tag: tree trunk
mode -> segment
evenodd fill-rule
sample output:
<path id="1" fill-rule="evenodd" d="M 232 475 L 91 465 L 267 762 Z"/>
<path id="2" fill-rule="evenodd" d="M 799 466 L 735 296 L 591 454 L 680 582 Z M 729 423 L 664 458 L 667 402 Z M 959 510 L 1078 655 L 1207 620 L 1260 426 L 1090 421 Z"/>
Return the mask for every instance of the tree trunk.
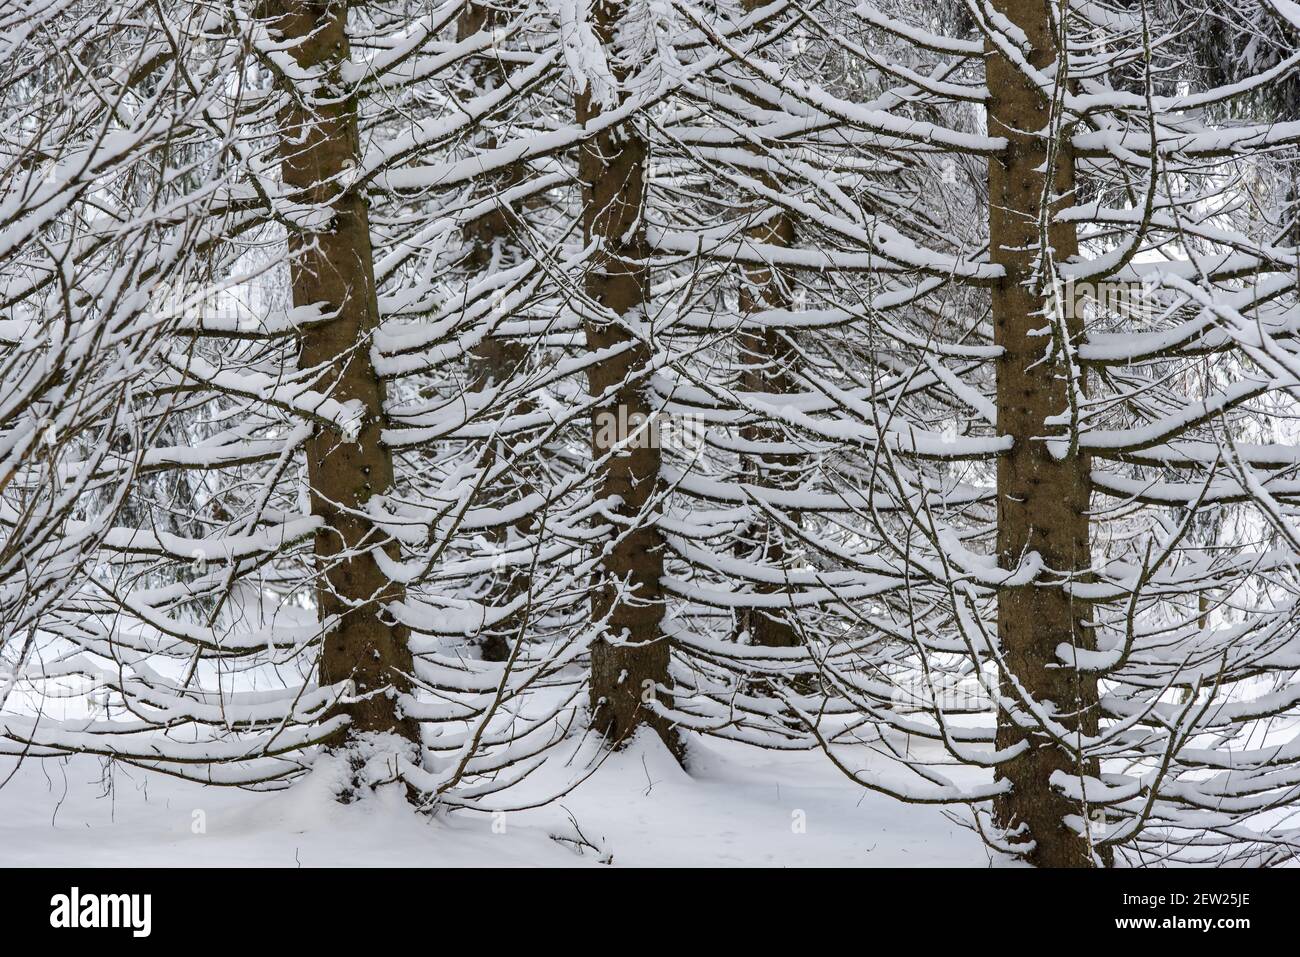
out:
<path id="1" fill-rule="evenodd" d="M 776 331 L 764 330 L 739 333 L 737 346 L 742 367 L 740 383 L 741 391 L 779 396 L 793 393 L 795 383 L 790 372 L 797 357 Z M 790 308 L 791 302 L 786 278 L 774 267 L 745 266 L 739 303 L 742 316 L 764 309 Z M 740 556 L 769 567 L 780 568 L 788 557 L 783 527 L 761 514 L 751 523 L 739 545 Z M 761 453 L 744 457 L 745 479 L 761 488 L 792 489 L 798 486 L 799 455 Z M 778 613 L 748 608 L 742 612 L 741 626 L 748 631 L 752 644 L 769 647 L 794 647 L 801 643 L 797 630 Z M 795 226 L 784 212 L 748 231 L 754 242 L 793 247 Z M 762 423 L 742 426 L 741 439 L 757 443 L 780 443 L 785 438 L 781 428 Z M 762 595 L 785 591 L 782 584 L 760 584 L 755 590 Z M 764 173 L 760 178 L 770 187 L 779 188 L 775 179 Z"/>
<path id="2" fill-rule="evenodd" d="M 488 334 L 472 351 L 470 388 L 479 391 L 510 380 L 526 363 L 528 351 L 523 343 Z M 509 213 L 502 204 L 466 225 L 463 232 L 471 247 L 467 264 L 480 277 L 492 266 L 494 258 L 512 236 Z M 519 627 L 519 621 L 514 617 L 500 622 L 479 639 L 483 659 L 490 661 L 507 661 L 511 653 L 510 637 Z M 457 21 L 458 39 L 465 40 L 481 30 L 496 28 L 500 19 L 497 8 L 484 3 L 470 2 Z M 513 164 L 494 181 L 490 179 L 475 191 L 476 198 L 485 198 L 508 189 L 521 181 L 521 169 Z M 485 91 L 495 75 L 504 82 L 508 77 L 503 64 L 494 65 L 476 60 L 470 67 L 477 94 Z M 524 593 L 528 583 L 522 574 L 513 574 L 507 569 L 508 579 L 502 588 L 494 582 L 492 600 L 508 604 Z M 487 531 L 487 537 L 496 547 L 505 547 L 510 541 L 510 526 L 495 526 Z M 497 499 L 518 489 L 507 484 L 503 487 L 486 488 L 482 491 Z M 487 449 L 482 466 L 489 469 L 496 465 L 498 449 Z M 513 526 L 520 534 L 527 534 L 531 521 L 525 518 Z M 498 144 L 490 131 L 484 138 L 483 148 L 492 149 Z"/>
<path id="3" fill-rule="evenodd" d="M 1089 569 L 1089 456 L 1075 453 L 1059 460 L 1051 455 L 1041 437 L 1060 433 L 1063 426 L 1046 423 L 1069 408 L 1069 380 L 1063 363 L 1042 361 L 1052 339 L 1033 333 L 1049 325 L 1048 292 L 1039 269 L 1039 212 L 1045 189 L 1062 198 L 1053 208 L 1069 203 L 1074 183 L 1073 159 L 1064 134 L 1047 180 L 1050 104 L 991 43 L 987 48 L 989 135 L 1008 139 L 1009 147 L 989 162 L 990 255 L 1007 273 L 991 292 L 995 342 L 1005 350 L 997 364 L 998 431 L 1013 438 L 1015 447 L 997 463 L 998 522 L 997 545 L 1002 568 L 1013 569 L 1027 552 L 1038 552 L 1050 573 Z M 1088 603 L 1072 598 L 1060 586 L 1043 584 L 1002 588 L 998 598 L 998 633 L 1005 662 L 1026 691 L 1042 706 L 1054 707 L 1062 726 L 1096 733 L 1097 682 L 1066 667 L 1053 667 L 1060 643 L 1092 648 Z M 1074 753 L 1032 730 L 1026 732 L 1000 711 L 997 746 L 1006 749 L 1029 737 L 1030 750 L 1003 765 L 998 774 L 1011 782 L 1013 789 L 994 804 L 998 824 L 1012 832 L 1013 840 L 1035 842 L 1026 859 L 1041 867 L 1091 867 L 1090 841 L 1062 824 L 1066 815 L 1084 816 L 1084 809 L 1055 790 L 1048 779 L 1056 772 L 1096 774 L 1095 764 L 1082 766 Z M 1054 71 L 1056 44 L 1049 0 L 994 0 L 993 6 L 1026 34 L 1033 48 L 1029 60 L 1039 70 Z M 1048 238 L 1058 262 L 1078 254 L 1077 238 L 1072 224 L 1052 225 Z M 1074 317 L 1070 335 L 1081 332 L 1081 321 Z M 1002 696 L 1013 697 L 1013 688 L 1004 680 Z"/>
<path id="4" fill-rule="evenodd" d="M 373 496 L 390 492 L 394 482 L 393 456 L 381 442 L 385 391 L 375 371 L 370 354 L 371 336 L 379 321 L 366 197 L 346 181 L 360 160 L 356 101 L 342 82 L 339 68 L 350 59 L 346 0 L 274 0 L 271 29 L 291 43 L 296 64 L 323 80 L 317 87 L 301 80 L 286 92 L 280 149 L 283 180 L 295 201 L 329 212 L 321 226 L 289 235 L 294 306 L 322 303 L 334 318 L 302 332 L 298 367 L 319 373 L 317 388 L 340 402 L 356 401 L 363 411 L 354 431 L 318 427 L 305 446 L 312 513 L 325 520 L 315 539 L 320 617 L 339 616 L 340 622 L 325 638 L 319 664 L 320 682 L 354 681 L 355 699 L 338 706 L 352 721 L 337 746 L 362 733 L 393 733 L 419 747 L 418 724 L 400 714 L 396 694 L 408 691 L 413 668 L 407 629 L 391 620 L 382 607 L 403 597 L 403 589 L 384 574 L 375 555 L 380 547 L 397 559 L 397 546 L 362 513 Z"/>
<path id="5" fill-rule="evenodd" d="M 742 331 L 737 344 L 741 366 L 740 387 L 742 391 L 784 395 L 794 391 L 792 369 L 797 358 L 775 331 Z M 743 266 L 739 305 L 742 316 L 764 309 L 788 309 L 791 305 L 789 277 L 775 267 Z M 750 558 L 767 567 L 781 567 L 788 556 L 782 527 L 761 515 L 747 529 L 748 541 L 740 542 L 740 558 Z M 743 463 L 747 480 L 762 488 L 787 489 L 797 487 L 800 455 L 761 454 L 747 457 Z M 749 635 L 752 644 L 769 647 L 794 647 L 801 643 L 797 630 L 782 616 L 757 609 L 745 609 L 739 624 Z M 791 248 L 795 243 L 795 227 L 792 218 L 782 210 L 748 230 L 748 237 L 755 242 Z M 740 435 L 745 441 L 775 443 L 784 439 L 781 429 L 760 423 L 743 427 Z M 771 173 L 761 172 L 756 177 L 765 187 L 780 192 L 781 184 Z M 743 9 L 749 14 L 765 5 L 770 0 L 743 0 Z M 764 595 L 784 591 L 783 585 L 759 585 L 755 591 Z M 760 203 L 759 211 L 766 211 L 767 202 Z M 760 153 L 760 147 L 750 146 L 751 152 Z"/>
<path id="6" fill-rule="evenodd" d="M 592 414 L 592 452 L 600 470 L 599 496 L 614 499 L 603 520 L 613 526 L 593 595 L 593 620 L 604 621 L 604 633 L 592 643 L 590 697 L 594 727 L 618 746 L 643 724 L 653 727 L 675 753 L 681 754 L 675 730 L 646 706 L 657 697 L 667 703 L 659 687 L 668 684 L 669 645 L 662 631 L 664 542 L 650 505 L 661 486 L 661 451 L 649 418 L 653 410 L 645 374 L 652 357 L 649 347 L 628 330 L 648 322 L 649 256 L 643 214 L 649 145 L 635 120 L 614 126 L 584 141 L 579 152 L 579 177 L 582 184 L 584 239 L 595 249 L 584 276 L 585 292 L 606 314 L 585 320 L 587 349 L 593 352 L 627 346 L 621 351 L 590 366 L 587 374 L 592 395 L 609 395 Z M 625 0 L 593 0 L 591 11 L 593 32 L 609 51 L 627 7 Z M 577 121 L 586 126 L 601 115 L 602 108 L 589 87 L 576 98 Z M 621 84 L 625 71 L 615 66 L 615 75 Z"/>

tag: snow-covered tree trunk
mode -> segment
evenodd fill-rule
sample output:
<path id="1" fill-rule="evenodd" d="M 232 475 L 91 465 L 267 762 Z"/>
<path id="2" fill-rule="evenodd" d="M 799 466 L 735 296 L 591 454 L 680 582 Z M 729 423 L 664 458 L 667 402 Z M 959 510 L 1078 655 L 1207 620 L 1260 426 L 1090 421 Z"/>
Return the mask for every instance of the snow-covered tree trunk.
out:
<path id="1" fill-rule="evenodd" d="M 1077 406 L 1070 390 L 1082 389 L 1082 378 L 1069 360 L 1073 347 L 1043 332 L 1053 324 L 1051 265 L 1078 255 L 1075 225 L 1052 219 L 1062 202 L 1070 204 L 1075 172 L 1068 139 L 1054 119 L 1052 103 L 1013 62 L 999 42 L 986 44 L 989 135 L 1006 138 L 1007 148 L 990 158 L 988 167 L 990 256 L 1006 273 L 991 290 L 994 342 L 1004 350 L 996 366 L 997 429 L 1014 443 L 997 463 L 997 548 L 1002 568 L 1012 571 L 1038 555 L 1043 569 L 1030 581 L 999 590 L 997 626 L 1004 663 L 1001 692 L 1011 709 L 999 711 L 997 747 L 1026 749 L 998 770 L 1012 788 L 995 802 L 997 820 L 1016 841 L 1034 842 L 1027 859 L 1040 866 L 1089 866 L 1093 861 L 1087 841 L 1063 822 L 1067 816 L 1080 814 L 1079 806 L 1060 795 L 1051 781 L 1053 774 L 1096 774 L 1060 743 L 1024 730 L 1015 719 L 1022 694 L 1045 707 L 1054 707 L 1060 726 L 1096 733 L 1097 681 L 1059 665 L 1058 646 L 1090 647 L 1088 604 L 1060 587 L 1062 576 L 1090 567 L 1089 518 L 1089 457 L 1074 447 L 1054 454 L 1043 437 L 1062 433 L 1061 417 Z M 1051 8 L 1041 0 L 997 0 L 992 6 L 1023 32 L 1029 43 L 1027 59 L 1038 70 L 1052 71 L 1058 53 Z M 1078 320 L 1070 320 L 1068 339 L 1079 336 Z"/>
<path id="2" fill-rule="evenodd" d="M 301 72 L 287 90 L 281 121 L 280 157 L 284 183 L 303 213 L 301 226 L 290 235 L 294 306 L 322 304 L 329 319 L 302 331 L 299 370 L 314 375 L 317 390 L 352 408 L 352 428 L 341 430 L 319 425 L 305 446 L 312 513 L 325 521 L 315 537 L 320 621 L 337 617 L 338 623 L 324 636 L 319 668 L 321 683 L 353 681 L 354 695 L 339 707 L 350 717 L 349 733 L 394 733 L 415 744 L 420 740 L 417 724 L 398 713 L 397 694 L 407 692 L 413 665 L 405 628 L 386 615 L 385 604 L 402 600 L 402 589 L 384 573 L 378 552 L 398 553 L 368 512 L 373 499 L 391 492 L 395 478 L 391 453 L 382 443 L 384 389 L 371 360 L 371 338 L 379 319 L 366 196 L 353 182 L 360 158 L 356 101 L 340 72 L 350 57 L 346 0 L 278 0 L 269 24 L 273 37 L 277 30 Z"/>
<path id="3" fill-rule="evenodd" d="M 615 744 L 625 741 L 642 723 L 654 727 L 670 747 L 676 747 L 673 729 L 649 707 L 668 680 L 669 647 L 663 632 L 664 539 L 656 523 L 662 459 L 647 385 L 652 354 L 648 343 L 650 247 L 646 241 L 644 217 L 648 143 L 636 120 L 604 125 L 601 117 L 625 100 L 628 66 L 617 61 L 616 38 L 630 6 L 620 0 L 594 0 L 590 9 L 592 31 L 612 68 L 608 79 L 588 83 L 576 98 L 577 122 L 592 131 L 579 149 L 579 176 L 582 192 L 584 240 L 592 252 L 584 276 L 587 351 L 604 355 L 588 367 L 588 388 L 597 401 L 592 416 L 592 452 L 598 473 L 598 495 L 608 503 L 598 520 L 609 527 L 591 611 L 602 630 L 592 645 L 590 696 L 594 726 Z"/>

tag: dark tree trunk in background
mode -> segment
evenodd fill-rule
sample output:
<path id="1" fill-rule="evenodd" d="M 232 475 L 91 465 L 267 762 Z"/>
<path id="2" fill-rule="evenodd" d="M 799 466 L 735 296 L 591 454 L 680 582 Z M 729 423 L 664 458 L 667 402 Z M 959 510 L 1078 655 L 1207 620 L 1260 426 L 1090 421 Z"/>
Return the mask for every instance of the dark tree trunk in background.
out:
<path id="1" fill-rule="evenodd" d="M 796 387 L 791 371 L 798 357 L 777 331 L 742 331 L 737 338 L 741 364 L 740 389 L 745 392 L 764 393 L 774 397 L 791 394 Z M 787 279 L 776 268 L 746 266 L 744 270 L 739 304 L 742 316 L 766 309 L 791 308 Z M 801 455 L 763 452 L 744 457 L 744 480 L 759 487 L 779 490 L 797 488 Z M 749 526 L 740 547 L 740 556 L 772 568 L 781 568 L 788 557 L 784 528 L 768 517 L 760 514 Z M 792 647 L 800 644 L 798 632 L 779 612 L 748 609 L 743 614 L 742 627 L 748 631 L 752 644 L 771 647 Z M 750 230 L 748 236 L 756 242 L 791 247 L 794 242 L 794 226 L 783 212 Z M 741 438 L 747 441 L 768 444 L 786 440 L 780 427 L 759 423 L 741 427 Z M 756 587 L 758 594 L 774 594 L 786 591 L 783 584 L 762 584 Z M 778 185 L 765 173 L 761 178 L 771 186 Z"/>
<path id="2" fill-rule="evenodd" d="M 489 334 L 474 348 L 471 360 L 471 390 L 480 391 L 509 381 L 523 368 L 529 354 L 524 343 Z M 510 211 L 501 203 L 464 227 L 464 233 L 470 247 L 467 265 L 475 276 L 483 277 L 510 245 L 513 234 Z M 510 658 L 512 647 L 511 638 L 520 625 L 516 615 L 499 623 L 481 637 L 480 646 L 483 658 L 490 661 L 505 661 Z M 494 6 L 470 1 L 458 21 L 458 39 L 464 40 L 483 30 L 493 30 L 502 18 Z M 502 61 L 474 60 L 470 68 L 476 94 L 486 92 L 490 85 L 506 82 L 508 73 Z M 518 166 L 511 166 L 497 178 L 487 178 L 475 191 L 475 198 L 483 199 L 497 195 L 522 181 Z M 506 569 L 507 579 L 503 586 L 494 582 L 491 600 L 508 605 L 527 589 L 526 577 Z M 501 505 L 509 504 L 508 499 L 527 491 L 518 484 L 506 480 L 498 487 L 482 489 L 486 495 Z M 504 548 L 510 541 L 511 526 L 497 526 L 487 530 L 487 536 L 494 545 Z M 498 463 L 498 449 L 487 449 L 482 466 L 488 470 Z M 489 131 L 479 145 L 486 150 L 496 147 L 495 138 Z M 521 533 L 527 532 L 530 521 L 524 519 L 514 527 Z"/>
<path id="3" fill-rule="evenodd" d="M 295 83 L 282 114 L 281 165 L 284 182 L 295 201 L 329 211 L 328 220 L 315 229 L 290 235 L 293 305 L 323 304 L 335 317 L 302 333 L 298 368 L 319 373 L 316 388 L 339 402 L 358 401 L 363 412 L 353 435 L 319 425 L 305 446 L 312 512 L 326 523 L 314 540 L 320 576 L 317 593 L 321 617 L 340 616 L 340 623 L 325 637 L 319 665 L 320 682 L 354 681 L 356 699 L 339 707 L 352 719 L 349 733 L 391 732 L 419 746 L 419 726 L 401 715 L 395 693 L 408 691 L 412 662 L 407 629 L 391 620 L 382 605 L 403 598 L 403 588 L 387 579 L 375 555 L 379 548 L 398 558 L 397 547 L 362 513 L 373 496 L 390 492 L 395 478 L 391 453 L 380 441 L 384 418 L 384 390 L 370 358 L 371 336 L 379 321 L 366 198 L 360 189 L 347 188 L 348 175 L 360 162 L 356 102 L 340 80 L 340 66 L 349 59 L 346 1 L 273 0 L 268 6 L 271 29 L 293 45 L 292 54 L 299 66 L 321 77 L 321 84 Z"/>
<path id="4" fill-rule="evenodd" d="M 990 255 L 1007 273 L 991 293 L 995 342 L 1005 350 L 997 365 L 998 431 L 1013 438 L 1015 447 L 997 461 L 998 551 L 1002 568 L 1013 569 L 1025 552 L 1038 551 L 1048 569 L 1058 572 L 1090 568 L 1089 458 L 1081 453 L 1054 459 L 1040 437 L 1063 431 L 1046 421 L 1068 409 L 1068 377 L 1062 363 L 1043 361 L 1051 338 L 1032 334 L 1048 325 L 1047 294 L 1037 271 L 1040 245 L 1039 206 L 1047 189 L 1060 198 L 1057 207 L 1070 204 L 1074 180 L 1073 158 L 1065 143 L 1053 159 L 1053 183 L 1046 174 L 1050 104 L 992 44 L 986 46 L 989 135 L 1008 138 L 1009 148 L 989 161 Z M 1005 662 L 1027 692 L 1040 703 L 1052 702 L 1064 727 L 1096 732 L 1097 682 L 1056 664 L 1059 644 L 1092 647 L 1087 603 L 1070 597 L 1059 585 L 1038 583 L 1001 589 L 998 601 L 998 632 Z M 1014 839 L 1035 842 L 1027 860 L 1042 867 L 1087 867 L 1092 863 L 1088 841 L 1062 824 L 1067 815 L 1083 815 L 1083 809 L 1054 789 L 1048 780 L 1055 772 L 1096 774 L 1095 766 L 1082 767 L 1072 752 L 1031 731 L 1028 750 L 999 770 L 1014 787 L 994 804 L 999 826 L 1021 830 Z M 1033 47 L 1029 62 L 1051 73 L 1057 50 L 1048 0 L 994 0 L 993 6 L 1026 34 Z M 1074 225 L 1053 225 L 1048 237 L 1058 263 L 1078 254 Z M 1026 732 L 1000 712 L 996 745 L 1006 749 L 1025 739 Z M 1012 698 L 1012 687 L 1004 680 L 1001 694 Z M 1080 332 L 1077 318 L 1070 334 Z"/>
<path id="5" fill-rule="evenodd" d="M 594 727 L 617 745 L 643 724 L 653 727 L 676 754 L 681 752 L 675 731 L 646 706 L 655 696 L 666 703 L 665 695 L 655 689 L 668 683 L 669 646 L 663 632 L 664 540 L 650 508 L 654 494 L 661 490 L 661 451 L 646 421 L 654 408 L 648 394 L 651 350 L 624 326 L 641 326 L 648 320 L 649 254 L 643 219 L 648 143 L 634 121 L 614 126 L 584 141 L 579 153 L 579 176 L 582 186 L 584 239 L 597 248 L 586 268 L 584 292 L 609 315 L 585 320 L 586 344 L 591 352 L 626 346 L 622 351 L 589 367 L 588 377 L 591 394 L 610 396 L 592 412 L 592 453 L 599 466 L 599 496 L 617 498 L 604 522 L 613 526 L 592 603 L 593 619 L 605 622 L 604 633 L 592 644 L 590 695 Z M 609 51 L 628 5 L 620 0 L 594 0 L 591 11 L 594 33 Z M 585 126 L 600 116 L 602 108 L 589 88 L 577 97 L 577 121 Z M 632 439 L 612 454 L 618 439 Z"/>
<path id="6" fill-rule="evenodd" d="M 777 395 L 791 394 L 796 386 L 791 372 L 797 357 L 777 331 L 741 331 L 736 340 L 742 370 L 739 385 L 741 391 Z M 775 267 L 745 266 L 742 270 L 742 283 L 739 304 L 742 317 L 766 309 L 787 309 L 791 307 L 790 278 Z M 766 567 L 781 568 L 788 557 L 783 527 L 762 514 L 751 523 L 738 550 L 741 558 L 749 558 Z M 743 458 L 744 480 L 762 488 L 791 489 L 798 485 L 799 455 L 760 453 Z M 797 630 L 779 613 L 746 608 L 739 623 L 754 645 L 773 647 L 793 647 L 801 643 Z M 753 242 L 791 248 L 795 241 L 795 224 L 787 212 L 771 210 L 765 202 L 756 210 L 765 216 L 746 234 Z M 741 439 L 758 443 L 776 443 L 784 441 L 782 429 L 761 423 L 742 427 Z M 766 187 L 780 193 L 781 184 L 774 175 L 763 171 L 755 176 Z M 764 596 L 785 591 L 780 584 L 757 585 L 756 591 Z M 771 0 L 744 0 L 743 7 L 748 14 L 766 5 Z M 761 153 L 759 146 L 750 146 L 751 152 Z"/>

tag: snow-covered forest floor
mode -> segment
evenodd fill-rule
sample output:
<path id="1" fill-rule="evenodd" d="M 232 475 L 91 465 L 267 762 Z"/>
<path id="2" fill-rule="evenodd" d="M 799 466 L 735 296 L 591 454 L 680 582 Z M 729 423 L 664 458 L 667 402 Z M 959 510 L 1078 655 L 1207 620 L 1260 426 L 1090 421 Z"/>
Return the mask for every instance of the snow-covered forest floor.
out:
<path id="1" fill-rule="evenodd" d="M 759 751 L 718 742 L 693 742 L 690 775 L 677 768 L 658 742 L 644 736 L 625 751 L 612 755 L 573 792 L 546 806 L 496 815 L 462 811 L 428 818 L 411 811 L 395 794 L 384 794 L 347 806 L 332 799 L 328 765 L 286 791 L 260 794 L 198 785 L 120 766 L 109 773 L 99 760 L 81 755 L 65 761 L 25 761 L 0 792 L 0 865 L 11 866 L 597 866 L 607 854 L 614 866 L 989 866 L 989 856 L 977 837 L 934 808 L 907 806 L 860 789 L 818 755 Z M 525 805 L 578 779 L 595 750 L 575 740 L 566 756 L 507 794 L 511 804 Z M 578 832 L 601 850 L 574 850 Z M 14 772 L 14 759 L 4 758 L 0 780 Z"/>

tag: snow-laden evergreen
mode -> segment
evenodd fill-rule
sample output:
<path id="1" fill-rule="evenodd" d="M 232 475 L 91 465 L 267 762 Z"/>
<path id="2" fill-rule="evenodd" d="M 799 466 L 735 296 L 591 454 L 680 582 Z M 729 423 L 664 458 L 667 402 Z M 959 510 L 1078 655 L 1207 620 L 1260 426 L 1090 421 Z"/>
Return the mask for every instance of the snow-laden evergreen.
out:
<path id="1" fill-rule="evenodd" d="M 361 4 L 12 1 L 0 16 L 0 752 L 26 760 L 86 754 L 207 784 L 277 789 L 334 779 L 341 800 L 397 790 L 421 812 L 545 806 L 659 740 L 691 774 L 716 748 L 826 769 L 933 822 L 936 804 L 1000 859 L 1086 864 L 1285 863 L 1300 845 L 1291 817 L 1300 787 L 1300 522 L 1300 321 L 1296 173 L 1300 6 L 1290 0 L 1118 2 L 834 0 L 390 0 Z M 348 468 L 363 485 L 346 501 L 329 484 Z M 361 215 L 368 243 L 339 244 Z M 337 340 L 356 310 L 374 321 Z"/>

